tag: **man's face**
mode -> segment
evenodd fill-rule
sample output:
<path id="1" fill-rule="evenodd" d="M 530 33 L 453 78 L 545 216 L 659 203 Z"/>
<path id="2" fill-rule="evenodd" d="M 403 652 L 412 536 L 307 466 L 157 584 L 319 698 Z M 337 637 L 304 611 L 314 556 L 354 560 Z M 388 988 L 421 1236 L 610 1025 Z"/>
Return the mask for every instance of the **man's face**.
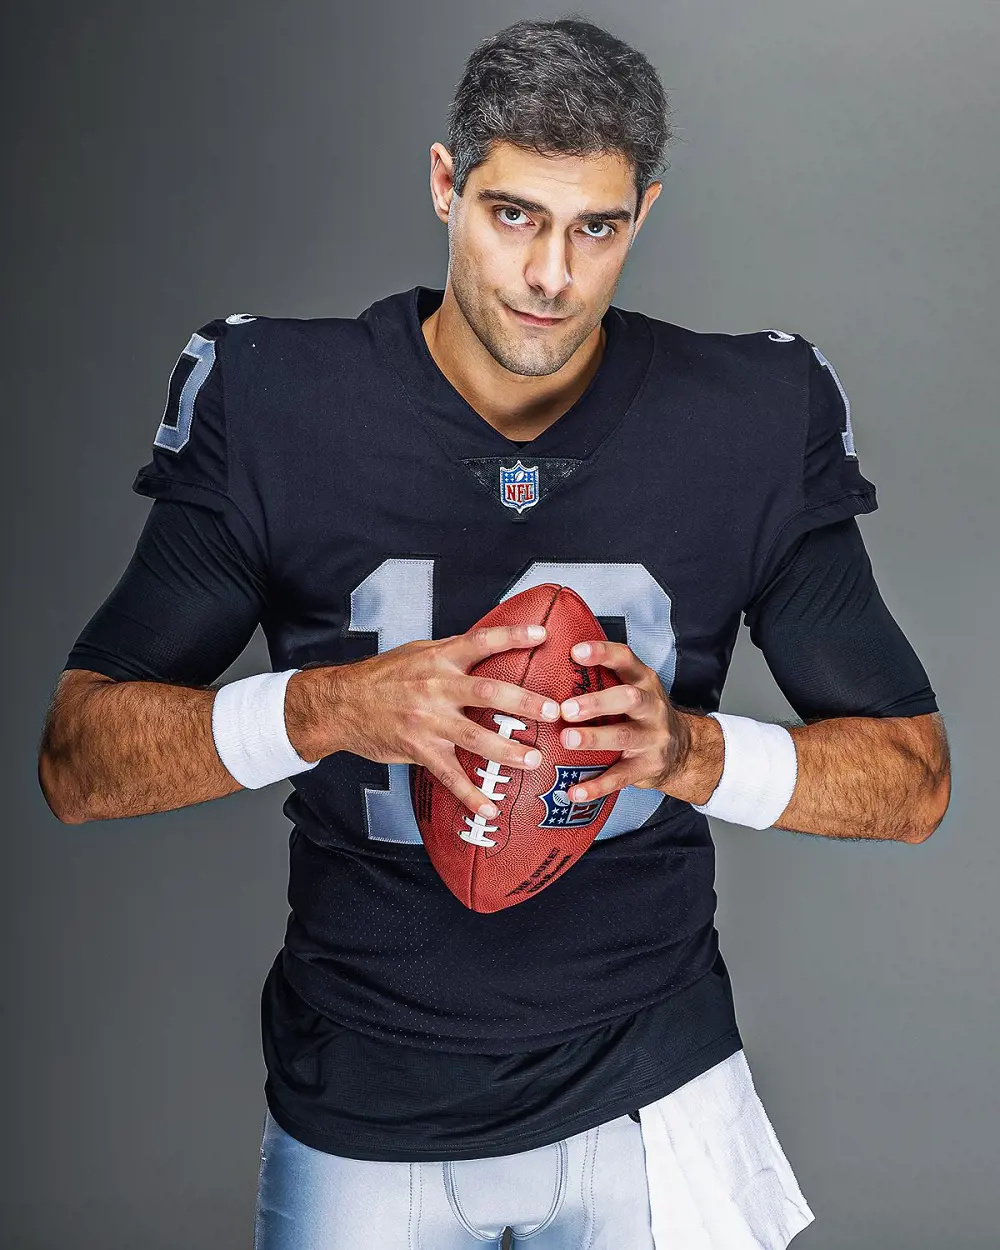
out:
<path id="1" fill-rule="evenodd" d="M 448 278 L 462 314 L 492 357 L 507 370 L 523 376 L 544 376 L 559 370 L 598 326 L 613 297 L 631 241 L 660 188 L 658 182 L 648 190 L 638 223 L 634 219 L 636 198 L 631 167 L 617 154 L 548 157 L 504 143 L 493 143 L 488 159 L 471 172 L 461 197 L 453 196 L 448 214 L 449 248 Z M 558 320 L 536 323 L 519 313 Z"/>

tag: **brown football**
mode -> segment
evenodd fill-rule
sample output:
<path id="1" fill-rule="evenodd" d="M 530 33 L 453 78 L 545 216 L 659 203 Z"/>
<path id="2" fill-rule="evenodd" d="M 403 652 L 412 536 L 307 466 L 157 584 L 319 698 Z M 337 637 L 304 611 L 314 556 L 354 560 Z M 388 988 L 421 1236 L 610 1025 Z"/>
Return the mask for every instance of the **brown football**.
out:
<path id="1" fill-rule="evenodd" d="M 558 739 L 567 722 L 521 719 L 492 709 L 471 707 L 464 713 L 488 730 L 538 748 L 543 760 L 537 769 L 508 768 L 456 746 L 457 758 L 473 783 L 491 797 L 500 814 L 489 820 L 474 814 L 423 766 L 410 765 L 410 790 L 417 824 L 431 861 L 447 887 L 468 909 L 486 913 L 508 908 L 539 893 L 569 869 L 591 844 L 612 811 L 618 791 L 592 801 L 573 802 L 566 793 L 572 786 L 602 772 L 620 758 L 621 751 L 569 750 Z M 493 655 L 472 668 L 470 674 L 488 676 L 538 692 L 560 703 L 573 696 L 621 684 L 612 669 L 575 662 L 569 651 L 577 642 L 607 637 L 586 602 L 570 587 L 544 583 L 513 596 L 486 613 L 474 627 L 538 622 L 546 626 L 546 637 L 537 647 L 513 649 Z M 580 727 L 611 724 L 626 719 L 622 714 L 578 721 Z"/>

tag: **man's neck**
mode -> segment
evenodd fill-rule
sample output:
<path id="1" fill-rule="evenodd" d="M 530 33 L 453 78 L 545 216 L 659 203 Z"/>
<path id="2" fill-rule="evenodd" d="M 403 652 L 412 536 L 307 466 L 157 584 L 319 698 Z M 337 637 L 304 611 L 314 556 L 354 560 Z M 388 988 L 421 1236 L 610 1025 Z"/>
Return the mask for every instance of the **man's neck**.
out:
<path id="1" fill-rule="evenodd" d="M 450 290 L 446 289 L 442 304 L 420 324 L 430 354 L 447 379 L 478 414 L 511 441 L 529 441 L 538 436 L 572 406 L 587 387 L 599 367 L 607 339 L 601 325 L 558 373 L 540 377 L 517 375 L 504 368 L 488 353 L 465 319 Z"/>

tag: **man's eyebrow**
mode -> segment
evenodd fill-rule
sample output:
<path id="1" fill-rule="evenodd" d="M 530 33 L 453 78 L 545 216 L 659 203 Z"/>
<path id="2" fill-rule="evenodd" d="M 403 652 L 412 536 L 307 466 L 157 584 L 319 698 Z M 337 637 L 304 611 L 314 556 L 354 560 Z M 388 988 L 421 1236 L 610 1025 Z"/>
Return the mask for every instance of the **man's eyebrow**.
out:
<path id="1" fill-rule="evenodd" d="M 499 202 L 508 203 L 521 208 L 524 212 L 547 214 L 549 211 L 545 205 L 496 189 L 485 188 L 478 192 L 477 199 L 483 202 Z M 613 221 L 632 222 L 633 214 L 627 207 L 621 206 L 607 209 L 585 212 L 578 215 L 577 220 L 589 223 L 599 223 L 605 221 Z"/>

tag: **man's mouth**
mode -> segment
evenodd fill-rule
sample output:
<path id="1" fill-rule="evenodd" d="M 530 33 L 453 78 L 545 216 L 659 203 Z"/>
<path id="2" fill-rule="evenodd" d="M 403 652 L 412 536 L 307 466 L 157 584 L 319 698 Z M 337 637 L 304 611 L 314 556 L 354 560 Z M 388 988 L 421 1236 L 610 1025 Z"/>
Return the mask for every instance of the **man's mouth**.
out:
<path id="1" fill-rule="evenodd" d="M 565 318 L 559 317 L 541 317 L 514 309 L 509 309 L 512 313 L 522 324 L 531 325 L 542 327 L 555 325 Z"/>

